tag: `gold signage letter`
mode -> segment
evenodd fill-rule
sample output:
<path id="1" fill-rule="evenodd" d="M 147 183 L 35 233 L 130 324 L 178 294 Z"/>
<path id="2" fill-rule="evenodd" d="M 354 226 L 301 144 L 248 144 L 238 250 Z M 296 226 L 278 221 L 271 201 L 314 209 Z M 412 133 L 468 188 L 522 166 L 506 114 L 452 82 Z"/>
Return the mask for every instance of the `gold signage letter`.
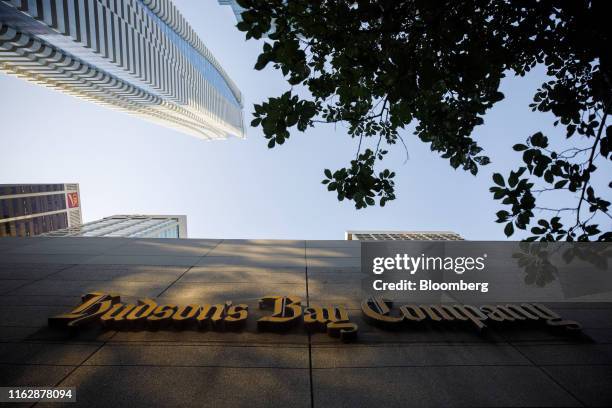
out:
<path id="1" fill-rule="evenodd" d="M 327 328 L 327 333 L 332 337 L 339 337 L 342 341 L 347 342 L 355 340 L 357 338 L 358 328 L 357 324 L 346 321 L 340 322 L 332 322 L 328 323 Z"/>
<path id="2" fill-rule="evenodd" d="M 226 308 L 230 306 L 232 302 L 226 302 L 226 304 L 216 304 L 214 305 L 206 304 L 201 307 L 199 315 L 197 317 L 198 326 L 201 328 L 206 328 L 210 323 L 214 329 L 218 330 L 222 329 L 223 321 L 224 316 Z M 210 313 L 213 311 L 214 309 L 214 313 Z"/>
<path id="3" fill-rule="evenodd" d="M 248 307 L 245 303 L 231 306 L 227 310 L 227 314 L 224 320 L 226 330 L 239 330 L 245 326 L 248 315 Z"/>
<path id="4" fill-rule="evenodd" d="M 83 296 L 82 301 L 83 303 L 68 313 L 55 316 L 48 319 L 49 326 L 54 327 L 75 327 L 80 326 L 97 318 L 108 311 L 113 305 L 120 302 L 120 297 L 116 295 L 107 294 L 99 292 L 93 292 Z"/>
<path id="5" fill-rule="evenodd" d="M 570 331 L 580 331 L 582 327 L 578 322 L 570 320 L 564 320 L 557 314 L 545 306 L 541 304 L 531 304 L 532 308 L 531 310 L 535 310 L 537 314 L 545 320 L 547 325 L 556 328 L 561 328 Z"/>
<path id="6" fill-rule="evenodd" d="M 503 307 L 490 305 L 484 305 L 480 307 L 481 311 L 486 314 L 489 319 L 495 322 L 499 322 L 521 320 L 525 320 L 525 317 L 519 315 L 514 312 Z"/>
<path id="7" fill-rule="evenodd" d="M 165 327 L 169 323 L 172 316 L 177 308 L 177 306 L 172 304 L 167 305 L 161 305 L 156 308 L 147 318 L 147 327 L 152 330 L 155 330 L 161 327 Z"/>
<path id="8" fill-rule="evenodd" d="M 344 341 L 354 340 L 357 337 L 358 325 L 349 322 L 349 317 L 344 307 L 340 306 L 332 306 L 320 307 L 317 306 L 313 307 L 309 307 L 304 310 L 304 324 L 308 330 L 326 331 L 331 337 L 339 337 Z"/>
<path id="9" fill-rule="evenodd" d="M 132 310 L 136 308 L 136 305 L 132 304 L 127 304 L 117 303 L 112 306 L 107 312 L 100 317 L 101 323 L 105 326 L 111 327 L 118 328 L 124 327 L 125 323 L 127 322 L 126 317 Z"/>
<path id="10" fill-rule="evenodd" d="M 196 324 L 196 317 L 200 311 L 200 305 L 196 304 L 189 304 L 184 306 L 179 307 L 172 316 L 172 321 L 175 327 L 180 328 L 184 328 L 192 324 Z"/>
<path id="11" fill-rule="evenodd" d="M 377 297 L 370 297 L 362 302 L 361 306 L 363 314 L 366 320 L 374 324 L 388 329 L 395 328 L 404 321 L 404 316 L 395 317 L 389 315 L 390 309 L 393 305 L 392 301 L 387 300 Z"/>
<path id="12" fill-rule="evenodd" d="M 153 313 L 157 306 L 157 303 L 151 299 L 138 300 L 138 306 L 131 310 L 126 317 L 126 323 L 139 327 L 144 326 L 147 320 L 147 317 Z"/>
<path id="13" fill-rule="evenodd" d="M 409 304 L 407 305 L 401 305 L 400 309 L 405 321 L 410 321 L 419 322 L 425 319 L 426 316 L 422 309 L 418 306 L 413 304 Z"/>
<path id="14" fill-rule="evenodd" d="M 260 309 L 266 309 L 273 306 L 273 315 L 262 317 L 257 322 L 257 329 L 275 331 L 288 329 L 297 323 L 302 314 L 301 300 L 299 297 L 291 296 L 266 296 L 260 300 L 259 305 Z"/>
<path id="15" fill-rule="evenodd" d="M 474 306 L 470 305 L 454 305 L 454 309 L 458 310 L 474 324 L 479 331 L 485 330 L 487 326 L 482 322 L 487 320 L 487 317 L 481 310 Z"/>

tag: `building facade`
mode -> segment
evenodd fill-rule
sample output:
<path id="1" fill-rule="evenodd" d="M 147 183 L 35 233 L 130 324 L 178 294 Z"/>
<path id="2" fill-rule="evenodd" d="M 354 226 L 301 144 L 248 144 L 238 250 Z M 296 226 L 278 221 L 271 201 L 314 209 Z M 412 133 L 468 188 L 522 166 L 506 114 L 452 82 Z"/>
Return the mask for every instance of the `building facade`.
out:
<path id="1" fill-rule="evenodd" d="M 55 237 L 116 237 L 139 238 L 187 238 L 187 229 L 186 216 L 182 215 L 115 215 L 98 220 L 80 225 L 51 232 L 44 235 Z"/>
<path id="2" fill-rule="evenodd" d="M 443 309 L 440 303 L 422 305 L 414 292 L 398 293 L 396 303 L 373 302 L 363 296 L 362 280 L 372 272 L 360 270 L 359 241 L 202 239 L 149 241 L 106 238 L 52 239 L 34 237 L 22 239 L 0 239 L 0 286 L 3 291 L 0 307 L 0 387 L 72 388 L 76 401 L 41 404 L 74 408 L 144 408 L 167 407 L 279 408 L 534 407 L 612 407 L 612 297 L 598 295 L 599 302 L 570 302 L 547 305 L 550 311 L 583 325 L 581 335 L 553 327 L 541 320 L 509 321 L 520 305 L 502 310 L 499 299 L 482 297 L 499 321 L 484 320 L 485 330 L 479 330 L 472 320 L 448 321 L 448 313 L 460 313 L 457 308 Z M 69 328 L 49 324 L 49 319 L 72 311 L 86 299 L 99 298 L 104 295 L 110 311 L 98 303 L 84 312 L 86 325 Z M 329 316 L 341 306 L 346 311 L 346 322 L 358 325 L 357 338 L 349 345 L 327 333 Z M 243 309 L 244 326 L 227 326 L 231 310 Z M 277 331 L 258 322 L 274 315 L 274 320 L 287 322 Z M 372 321 L 374 308 L 379 318 L 400 321 L 392 327 Z M 146 316 L 161 314 L 164 324 L 152 324 Z M 524 282 L 523 274 L 505 274 L 511 281 Z M 306 328 L 305 318 L 315 312 L 317 319 Z M 453 302 L 445 306 L 462 305 L 474 307 L 475 303 Z M 108 320 L 102 324 L 100 310 L 107 310 Z M 481 279 L 466 272 L 463 280 Z M 407 322 L 409 311 L 420 313 Z M 575 286 L 589 280 L 577 278 Z M 547 293 L 560 285 L 541 289 Z"/>
<path id="3" fill-rule="evenodd" d="M 236 22 L 239 23 L 243 21 L 242 14 L 245 10 L 244 8 L 240 6 L 236 0 L 218 0 L 218 3 L 223 6 L 229 6 L 234 14 Z M 275 31 L 275 19 L 273 19 L 271 24 L 271 28 L 268 32 L 263 35 L 266 37 L 270 34 Z"/>
<path id="4" fill-rule="evenodd" d="M 204 139 L 221 139 L 231 136 L 244 137 L 241 93 L 214 57 L 170 0 L 112 0 L 62 1 L 0 0 L 0 70 L 39 84 L 106 106 L 123 111 Z"/>
<path id="5" fill-rule="evenodd" d="M 229 6 L 234 14 L 237 22 L 241 22 L 242 21 L 242 17 L 241 15 L 244 10 L 237 2 L 236 0 L 218 0 L 218 3 L 221 5 Z"/>
<path id="6" fill-rule="evenodd" d="M 385 240 L 389 241 L 396 240 L 425 241 L 453 241 L 464 240 L 461 236 L 453 232 L 445 231 L 439 231 L 435 232 L 427 231 L 347 231 L 345 234 L 345 240 L 372 241 Z"/>
<path id="7" fill-rule="evenodd" d="M 10 236 L 15 237 L 34 236 L 65 228 L 78 228 L 82 222 L 79 187 L 76 183 L 68 184 L 0 184 L 0 237 Z"/>

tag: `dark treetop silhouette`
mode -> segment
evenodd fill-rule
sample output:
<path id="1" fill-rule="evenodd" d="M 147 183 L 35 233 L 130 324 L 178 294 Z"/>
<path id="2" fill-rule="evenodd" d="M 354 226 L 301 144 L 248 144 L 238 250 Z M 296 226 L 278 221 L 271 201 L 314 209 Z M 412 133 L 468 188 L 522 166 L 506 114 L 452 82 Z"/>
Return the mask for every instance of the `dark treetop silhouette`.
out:
<path id="1" fill-rule="evenodd" d="M 505 224 L 504 233 L 510 237 L 517 229 L 532 231 L 528 240 L 612 240 L 612 233 L 594 223 L 599 219 L 610 229 L 609 201 L 604 199 L 612 185 L 594 186 L 593 175 L 600 166 L 603 172 L 609 171 L 612 145 L 612 127 L 606 124 L 612 101 L 612 86 L 610 30 L 607 19 L 610 10 L 605 1 L 463 1 L 387 0 L 381 1 L 237 0 L 246 9 L 238 26 L 248 39 L 267 37 L 254 68 L 260 70 L 270 63 L 284 74 L 289 84 L 303 89 L 299 96 L 290 91 L 254 106 L 253 127 L 261 126 L 270 148 L 284 143 L 290 136 L 289 129 L 295 127 L 301 132 L 320 123 L 346 122 L 350 137 L 358 139 L 357 153 L 348 167 L 333 171 L 326 169 L 323 184 L 341 200 L 352 200 L 358 209 L 395 199 L 394 172 L 388 169 L 374 171 L 376 165 L 384 159 L 388 148 L 403 142 L 401 130 L 415 120 L 415 134 L 456 168 L 460 167 L 476 175 L 480 166 L 487 165 L 490 160 L 471 136 L 475 127 L 484 123 L 483 118 L 488 109 L 505 97 L 499 90 L 500 80 L 509 74 L 522 76 L 539 64 L 545 66 L 550 79 L 538 89 L 530 106 L 535 111 L 550 112 L 561 131 L 553 137 L 569 146 L 559 149 L 549 146 L 549 138 L 540 132 L 528 137 L 525 143 L 515 145 L 514 150 L 522 153 L 522 163 L 506 177 L 494 173 L 493 198 L 505 206 L 497 215 L 497 222 Z M 575 196 L 575 206 L 568 208 L 538 207 L 536 199 L 553 191 Z"/>

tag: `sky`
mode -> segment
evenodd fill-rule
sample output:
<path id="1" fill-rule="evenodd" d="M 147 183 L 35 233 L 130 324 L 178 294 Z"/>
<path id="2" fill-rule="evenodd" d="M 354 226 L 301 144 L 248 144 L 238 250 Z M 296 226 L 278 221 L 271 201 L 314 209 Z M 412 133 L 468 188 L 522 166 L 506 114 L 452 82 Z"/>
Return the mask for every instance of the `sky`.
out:
<path id="1" fill-rule="evenodd" d="M 545 79 L 544 71 L 539 68 L 524 78 L 507 78 L 500 87 L 506 98 L 487 113 L 484 125 L 476 129 L 473 136 L 493 161 L 475 176 L 453 168 L 407 130 L 403 133 L 410 159 L 401 147 L 393 149 L 386 160 L 386 166 L 396 171 L 396 199 L 385 206 L 358 210 L 349 201 L 341 202 L 321 184 L 324 168 L 336 169 L 346 166 L 355 155 L 357 143 L 348 137 L 344 128 L 324 125 L 303 133 L 295 131 L 283 146 L 269 149 L 260 129 L 249 126 L 253 104 L 284 92 L 289 87 L 281 74 L 270 67 L 263 71 L 254 71 L 253 66 L 261 48 L 261 42 L 245 41 L 244 34 L 237 30 L 231 9 L 214 1 L 175 0 L 176 5 L 243 93 L 247 137 L 243 140 L 235 138 L 218 141 L 205 141 L 156 124 L 0 73 L 0 145 L 3 149 L 0 164 L 0 184 L 78 182 L 80 187 L 83 218 L 85 222 L 116 214 L 186 214 L 189 238 L 344 239 L 345 230 L 453 231 L 470 240 L 505 240 L 503 225 L 495 223 L 495 213 L 503 208 L 489 194 L 492 172 L 506 173 L 518 166 L 521 156 L 510 148 L 538 130 L 552 131 L 552 116 L 531 112 L 528 106 L 536 89 Z M 573 205 L 573 198 L 566 196 L 557 206 Z"/>

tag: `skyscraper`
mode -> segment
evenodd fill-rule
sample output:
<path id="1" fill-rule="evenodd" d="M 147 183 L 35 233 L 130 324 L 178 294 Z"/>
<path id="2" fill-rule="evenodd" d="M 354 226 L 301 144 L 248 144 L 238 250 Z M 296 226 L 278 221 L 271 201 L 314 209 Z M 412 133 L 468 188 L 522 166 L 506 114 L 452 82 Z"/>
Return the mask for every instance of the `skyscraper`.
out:
<path id="1" fill-rule="evenodd" d="M 55 237 L 63 237 L 67 236 L 76 237 L 117 237 L 140 238 L 187 238 L 187 231 L 186 216 L 182 215 L 115 215 L 77 226 L 55 231 L 44 235 Z"/>
<path id="2" fill-rule="evenodd" d="M 242 13 L 246 10 L 238 4 L 236 0 L 218 0 L 218 3 L 223 6 L 229 6 L 231 9 L 235 17 L 237 23 L 243 22 Z M 275 30 L 275 19 L 272 20 L 271 28 L 268 32 L 263 35 L 266 37 Z"/>
<path id="3" fill-rule="evenodd" d="M 241 15 L 244 10 L 237 2 L 236 0 L 218 0 L 218 4 L 223 5 L 230 6 L 235 16 L 237 22 L 241 22 L 242 21 L 242 17 Z"/>
<path id="4" fill-rule="evenodd" d="M 244 137 L 241 93 L 170 0 L 43 0 L 0 0 L 0 70 L 99 104 L 123 111 L 205 139 L 221 139 L 231 136 Z"/>
<path id="5" fill-rule="evenodd" d="M 0 184 L 0 237 L 13 236 L 35 236 L 59 229 L 78 227 L 83 222 L 80 207 L 80 197 L 78 184 Z"/>
<path id="6" fill-rule="evenodd" d="M 445 231 L 374 231 L 347 231 L 345 234 L 345 240 L 351 240 L 368 241 L 385 240 L 389 241 L 392 240 L 431 241 L 453 241 L 464 240 L 461 236 L 453 232 Z"/>

